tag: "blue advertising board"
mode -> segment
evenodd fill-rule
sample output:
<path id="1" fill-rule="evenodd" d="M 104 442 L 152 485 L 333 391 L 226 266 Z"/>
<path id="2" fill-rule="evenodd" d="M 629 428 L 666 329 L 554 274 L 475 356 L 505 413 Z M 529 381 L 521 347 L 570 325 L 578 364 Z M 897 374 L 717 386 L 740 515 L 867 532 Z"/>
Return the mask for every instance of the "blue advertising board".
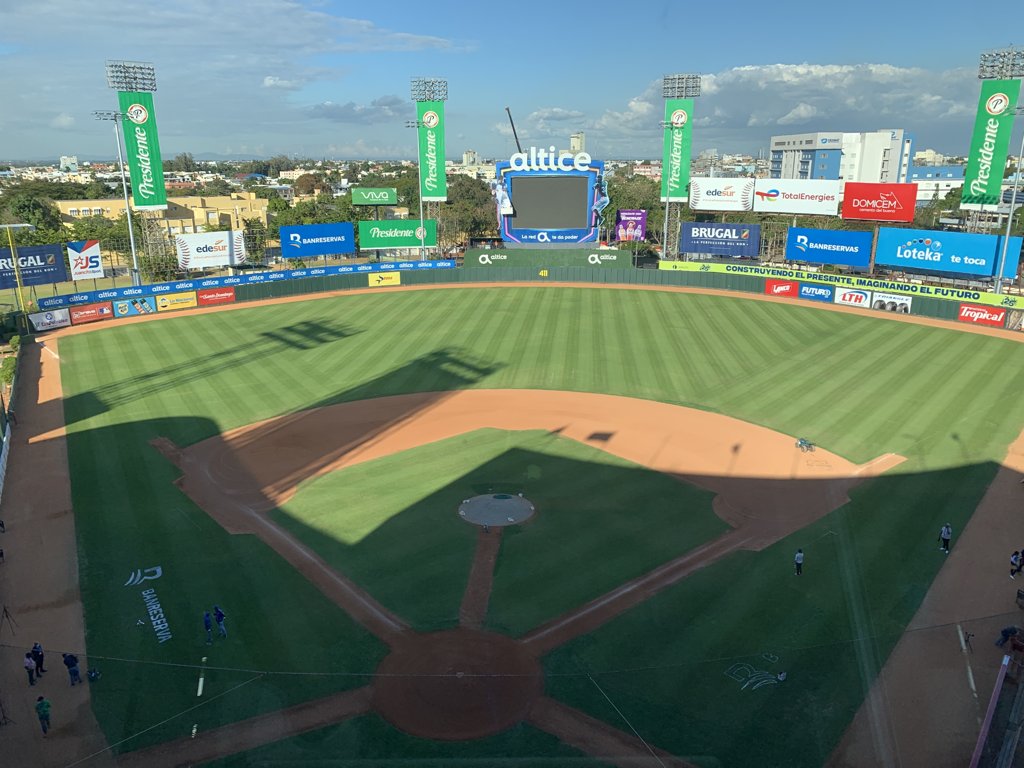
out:
<path id="1" fill-rule="evenodd" d="M 787 260 L 819 264 L 828 264 L 849 266 L 855 268 L 867 269 L 870 263 L 871 249 L 873 236 L 871 232 L 813 229 L 791 227 L 788 229 L 785 256 Z"/>
<path id="2" fill-rule="evenodd" d="M 894 228 L 880 228 L 876 249 L 875 264 L 901 269 L 966 275 L 980 277 L 993 277 L 1002 254 L 1003 236 L 938 231 Z M 1016 275 L 1020 257 L 1022 237 L 1010 237 L 1003 277 L 1012 277 Z"/>
<path id="3" fill-rule="evenodd" d="M 48 244 L 33 246 L 16 246 L 21 283 L 26 286 L 41 285 L 69 281 L 62 244 Z M 17 278 L 9 248 L 0 248 L 0 289 L 8 289 L 17 287 Z"/>
<path id="4" fill-rule="evenodd" d="M 834 299 L 834 286 L 809 283 L 800 283 L 798 296 L 802 299 L 832 303 Z"/>
<path id="5" fill-rule="evenodd" d="M 280 238 L 282 246 L 282 257 L 287 258 L 302 258 L 326 255 L 355 253 L 354 229 L 352 223 L 342 222 L 338 223 L 285 226 L 280 227 Z"/>
<path id="6" fill-rule="evenodd" d="M 135 314 L 146 314 L 146 305 L 140 300 L 156 295 L 222 287 L 344 274 L 398 271 L 417 271 L 427 269 L 453 269 L 457 266 L 455 260 L 426 260 L 422 261 L 388 262 L 352 265 L 336 265 L 292 270 L 251 272 L 243 275 L 194 279 L 85 292 L 42 298 L 38 301 L 39 309 L 49 309 L 108 301 L 129 300 L 129 307 L 120 316 Z M 139 299 L 141 308 L 137 308 L 131 299 Z"/>
<path id="7" fill-rule="evenodd" d="M 760 250 L 760 224 L 731 224 L 682 222 L 680 234 L 680 253 L 699 254 L 710 254 L 734 257 L 758 257 Z"/>

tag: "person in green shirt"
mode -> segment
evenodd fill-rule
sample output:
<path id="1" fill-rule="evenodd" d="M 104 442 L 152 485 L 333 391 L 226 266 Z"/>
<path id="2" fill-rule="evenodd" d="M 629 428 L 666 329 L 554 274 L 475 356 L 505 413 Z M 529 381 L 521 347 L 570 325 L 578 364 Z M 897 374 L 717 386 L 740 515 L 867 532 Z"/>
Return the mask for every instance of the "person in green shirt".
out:
<path id="1" fill-rule="evenodd" d="M 50 728 L 50 719 L 51 703 L 44 696 L 39 696 L 35 705 L 36 712 L 40 723 L 44 737 Z"/>

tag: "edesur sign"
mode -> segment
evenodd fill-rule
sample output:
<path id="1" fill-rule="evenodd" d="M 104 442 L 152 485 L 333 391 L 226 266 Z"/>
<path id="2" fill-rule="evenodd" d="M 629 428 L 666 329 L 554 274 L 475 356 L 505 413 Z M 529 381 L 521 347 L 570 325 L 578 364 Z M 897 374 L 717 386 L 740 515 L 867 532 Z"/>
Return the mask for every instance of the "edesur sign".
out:
<path id="1" fill-rule="evenodd" d="M 694 210 L 729 211 L 748 211 L 752 209 L 755 183 L 753 179 L 721 179 L 693 178 L 690 183 L 689 206 Z"/>
<path id="2" fill-rule="evenodd" d="M 913 221 L 916 204 L 917 184 L 897 184 L 846 182 L 844 189 L 841 215 L 843 219 L 860 220 L 907 222 Z"/>

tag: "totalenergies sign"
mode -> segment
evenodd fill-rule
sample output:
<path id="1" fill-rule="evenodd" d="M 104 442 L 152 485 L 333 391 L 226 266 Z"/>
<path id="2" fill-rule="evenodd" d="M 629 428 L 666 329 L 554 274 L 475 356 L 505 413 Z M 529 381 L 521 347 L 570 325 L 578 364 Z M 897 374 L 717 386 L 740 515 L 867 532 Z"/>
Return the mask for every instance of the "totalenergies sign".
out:
<path id="1" fill-rule="evenodd" d="M 917 184 L 898 184 L 847 182 L 844 187 L 841 215 L 844 219 L 882 221 L 909 222 L 913 221 L 916 206 Z"/>

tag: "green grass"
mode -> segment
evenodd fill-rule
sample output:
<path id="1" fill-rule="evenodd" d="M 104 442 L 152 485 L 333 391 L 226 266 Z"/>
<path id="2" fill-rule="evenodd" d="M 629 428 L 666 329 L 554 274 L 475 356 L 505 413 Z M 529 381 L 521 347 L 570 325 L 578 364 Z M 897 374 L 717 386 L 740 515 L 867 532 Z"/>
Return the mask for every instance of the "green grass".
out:
<path id="1" fill-rule="evenodd" d="M 842 567 L 815 605 L 828 607 L 805 615 L 805 646 L 861 635 L 867 626 L 879 638 L 867 663 L 819 684 L 802 711 L 830 699 L 814 755 L 830 748 L 892 642 L 920 602 L 937 567 L 930 544 L 947 516 L 960 531 L 1024 419 L 1016 383 L 1024 372 L 1024 347 L 1008 340 L 779 304 L 720 297 L 639 291 L 522 288 L 357 295 L 109 328 L 60 340 L 62 371 L 89 653 L 105 666 L 104 684 L 92 690 L 99 721 L 113 742 L 192 707 L 202 643 L 201 608 L 219 601 L 230 613 L 231 644 L 213 647 L 211 664 L 248 670 L 331 673 L 304 677 L 269 674 L 228 693 L 253 674 L 218 671 L 213 693 L 226 694 L 202 708 L 202 728 L 363 683 L 385 650 L 257 541 L 226 535 L 172 485 L 176 472 L 147 443 L 159 435 L 184 445 L 260 419 L 319 405 L 391 394 L 469 388 L 531 387 L 624 394 L 715 410 L 814 441 L 857 462 L 890 450 L 909 457 L 892 478 L 869 483 L 841 513 L 847 527 L 837 559 Z M 768 553 L 731 557 L 552 658 L 570 670 L 626 666 L 642 649 L 656 661 L 676 654 L 676 632 L 701 630 L 706 638 L 683 636 L 698 661 L 710 646 L 731 647 L 740 633 L 780 632 L 786 616 L 766 609 L 776 598 L 775 566 L 786 576 L 799 534 Z M 545 529 L 538 525 L 508 538 L 500 557 L 491 625 L 514 633 L 561 609 L 537 594 L 535 606 L 508 599 L 536 591 L 558 550 L 580 526 Z M 653 709 L 709 710 L 684 715 L 718 745 L 738 733 L 699 725 L 719 712 L 708 688 L 684 706 L 678 699 L 690 681 L 666 673 L 665 680 L 632 682 L 613 692 L 630 708 L 650 697 L 650 723 L 661 746 L 696 755 L 702 745 L 672 734 L 668 715 L 656 718 Z M 157 589 L 175 637 L 162 645 L 134 622 L 143 615 L 139 590 L 122 586 L 132 569 L 163 566 Z M 317 534 L 340 554 L 373 540 L 378 527 L 370 517 L 340 542 L 329 526 Z M 445 562 L 465 571 L 470 541 L 440 540 L 410 522 L 401 532 L 437 546 L 455 542 Z M 125 744 L 126 750 L 188 732 L 191 714 Z M 425 625 L 450 613 L 454 595 L 422 591 Z M 426 487 L 385 497 L 396 510 L 425 503 Z M 714 749 L 735 756 L 766 728 L 755 717 L 733 747 Z M 658 635 L 641 630 L 653 610 L 662 610 L 663 644 L 648 651 Z M 565 698 L 600 709 L 599 693 L 565 688 Z M 654 560 L 686 542 L 653 542 Z M 536 546 L 543 556 L 526 571 L 516 567 Z M 601 591 L 602 565 L 581 564 Z M 593 553 L 614 554 L 613 545 L 581 540 Z M 907 542 L 929 540 L 922 553 L 906 551 Z M 780 743 L 785 734 L 780 720 L 769 720 Z M 366 548 L 353 559 L 369 565 L 373 554 Z M 414 550 L 399 550 L 420 569 Z M 608 537 L 638 534 L 627 526 Z M 612 562 L 615 579 L 629 570 Z M 802 610 L 799 595 L 784 604 Z M 809 549 L 808 574 L 818 558 Z"/>
<path id="2" fill-rule="evenodd" d="M 492 629 L 516 636 L 645 572 L 728 529 L 710 510 L 713 495 L 574 441 L 542 432 L 510 432 L 488 429 L 433 443 L 326 475 L 304 484 L 275 520 L 422 632 L 454 626 L 473 557 L 478 529 L 460 520 L 455 512 L 462 499 L 486 492 L 525 492 L 539 512 L 528 524 L 507 529 L 503 536 L 488 619 Z M 580 568 L 579 563 L 601 563 L 599 568 Z"/>
<path id="3" fill-rule="evenodd" d="M 516 768 L 600 768 L 608 764 L 587 757 L 560 742 L 554 737 L 523 724 L 493 737 L 466 742 L 444 743 L 421 739 L 400 733 L 376 715 L 368 715 L 344 723 L 206 764 L 203 768 L 244 768 L 270 766 L 300 765 L 304 768 L 364 768 L 371 765 L 377 768 L 493 768 L 505 765 Z"/>

